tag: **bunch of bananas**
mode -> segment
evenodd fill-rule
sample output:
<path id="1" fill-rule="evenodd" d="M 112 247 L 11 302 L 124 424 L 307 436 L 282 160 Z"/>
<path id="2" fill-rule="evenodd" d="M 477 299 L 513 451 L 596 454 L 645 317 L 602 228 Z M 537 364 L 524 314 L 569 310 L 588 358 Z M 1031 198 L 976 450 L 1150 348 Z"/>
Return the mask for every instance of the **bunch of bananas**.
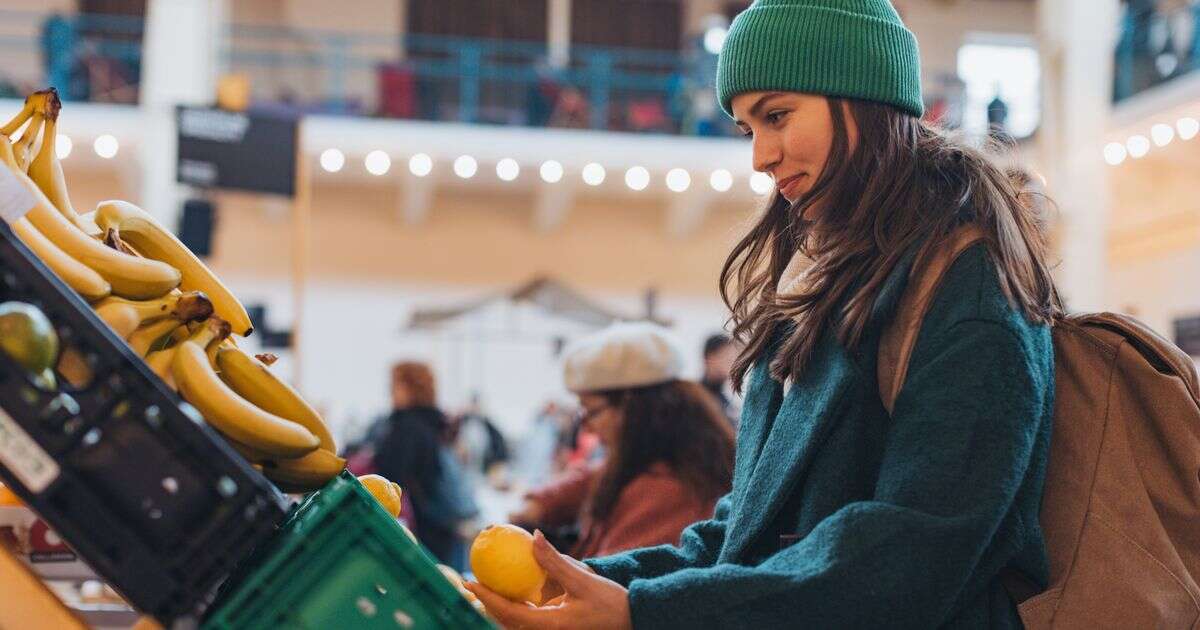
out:
<path id="1" fill-rule="evenodd" d="M 94 212 L 81 216 L 72 205 L 56 149 L 56 127 L 61 104 L 54 89 L 30 94 L 20 113 L 0 129 L 0 167 L 8 170 L 33 199 L 33 208 L 12 223 L 14 234 L 69 286 L 90 303 L 98 316 L 169 386 L 179 392 L 234 448 L 286 492 L 308 492 L 319 488 L 345 468 L 345 460 L 337 456 L 336 444 L 322 417 L 291 387 L 273 374 L 265 363 L 238 347 L 234 338 L 252 333 L 251 321 L 244 307 L 203 262 L 147 212 L 130 203 L 117 200 L 101 202 Z M 58 356 L 57 372 L 65 380 L 79 388 L 91 380 L 90 365 L 80 352 L 68 346 Z"/>

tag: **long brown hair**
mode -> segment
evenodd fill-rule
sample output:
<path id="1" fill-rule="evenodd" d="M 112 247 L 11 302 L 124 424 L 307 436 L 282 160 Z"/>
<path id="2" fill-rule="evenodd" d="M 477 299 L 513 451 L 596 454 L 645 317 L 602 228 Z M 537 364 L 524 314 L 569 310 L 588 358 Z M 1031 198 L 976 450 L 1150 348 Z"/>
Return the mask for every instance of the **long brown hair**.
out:
<path id="1" fill-rule="evenodd" d="M 1050 323 L 1063 312 L 1048 265 L 1042 211 L 1049 207 L 1024 185 L 1030 181 L 1016 170 L 1007 174 L 990 155 L 893 107 L 873 102 L 829 97 L 834 136 L 827 163 L 812 189 L 793 205 L 775 192 L 761 218 L 731 252 L 720 275 L 720 291 L 731 312 L 732 333 L 745 345 L 732 370 L 732 381 L 739 389 L 748 370 L 765 353 L 776 323 L 791 320 L 796 328 L 780 346 L 768 370 L 778 381 L 801 375 L 826 327 L 832 325 L 843 347 L 854 349 L 861 341 L 875 301 L 888 276 L 914 246 L 933 247 L 959 225 L 973 223 L 981 226 L 1005 296 L 1033 322 Z M 778 296 L 775 289 L 785 268 L 797 251 L 812 261 L 800 290 L 793 295 Z M 848 109 L 858 130 L 858 142 L 852 151 L 845 113 Z M 816 222 L 801 219 L 813 204 L 821 205 Z"/>
<path id="2" fill-rule="evenodd" d="M 589 517 L 601 521 L 610 514 L 626 485 L 656 462 L 664 462 L 700 500 L 714 501 L 730 490 L 734 455 L 734 433 L 714 397 L 700 385 L 691 381 L 676 380 L 661 384 L 623 390 L 602 392 L 606 402 L 622 414 L 618 437 L 601 473 L 588 507 Z"/>

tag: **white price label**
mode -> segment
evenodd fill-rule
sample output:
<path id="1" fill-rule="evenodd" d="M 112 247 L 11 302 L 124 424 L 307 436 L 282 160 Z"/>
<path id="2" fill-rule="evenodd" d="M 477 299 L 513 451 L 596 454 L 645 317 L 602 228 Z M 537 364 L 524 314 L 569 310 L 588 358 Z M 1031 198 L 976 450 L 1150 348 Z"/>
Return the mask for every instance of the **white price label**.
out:
<path id="1" fill-rule="evenodd" d="M 4 466 L 13 474 L 33 493 L 40 493 L 60 475 L 59 465 L 0 407 L 0 465 Z"/>
<path id="2" fill-rule="evenodd" d="M 29 192 L 15 174 L 6 167 L 0 165 L 0 218 L 11 223 L 22 217 L 34 206 L 35 202 L 33 195 Z"/>

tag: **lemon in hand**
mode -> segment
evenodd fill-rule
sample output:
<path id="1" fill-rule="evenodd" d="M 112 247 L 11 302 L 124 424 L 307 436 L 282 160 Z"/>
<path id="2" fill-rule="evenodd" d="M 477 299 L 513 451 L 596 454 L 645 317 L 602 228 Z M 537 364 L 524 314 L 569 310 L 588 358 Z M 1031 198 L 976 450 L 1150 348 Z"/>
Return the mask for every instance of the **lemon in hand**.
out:
<path id="1" fill-rule="evenodd" d="M 542 588 L 547 576 L 533 555 L 533 537 L 524 529 L 511 525 L 493 525 L 483 530 L 475 539 L 470 550 L 470 562 L 473 573 L 480 583 L 495 592 L 513 601 L 529 601 L 540 604 Z"/>

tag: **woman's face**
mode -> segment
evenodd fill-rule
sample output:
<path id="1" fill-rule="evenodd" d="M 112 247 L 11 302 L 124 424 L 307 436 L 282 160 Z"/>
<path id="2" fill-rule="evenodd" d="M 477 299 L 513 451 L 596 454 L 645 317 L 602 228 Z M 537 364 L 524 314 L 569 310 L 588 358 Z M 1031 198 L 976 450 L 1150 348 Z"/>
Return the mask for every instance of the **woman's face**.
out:
<path id="1" fill-rule="evenodd" d="M 412 399 L 409 390 L 401 381 L 393 380 L 391 388 L 392 405 L 394 409 L 404 409 L 411 405 Z"/>
<path id="2" fill-rule="evenodd" d="M 612 406 L 604 396 L 593 394 L 581 394 L 580 399 L 585 428 L 596 434 L 607 450 L 613 450 L 619 438 L 619 432 L 622 420 L 622 415 L 618 408 Z"/>
<path id="3" fill-rule="evenodd" d="M 771 175 L 780 194 L 790 203 L 794 203 L 813 187 L 826 165 L 834 139 L 834 126 L 827 99 L 823 96 L 792 92 L 759 91 L 739 94 L 732 99 L 731 106 L 737 126 L 753 139 L 753 169 Z M 843 105 L 850 151 L 857 145 L 857 130 L 848 106 Z M 809 206 L 808 214 L 814 213 L 814 206 Z M 810 221 L 817 217 L 806 216 Z"/>

